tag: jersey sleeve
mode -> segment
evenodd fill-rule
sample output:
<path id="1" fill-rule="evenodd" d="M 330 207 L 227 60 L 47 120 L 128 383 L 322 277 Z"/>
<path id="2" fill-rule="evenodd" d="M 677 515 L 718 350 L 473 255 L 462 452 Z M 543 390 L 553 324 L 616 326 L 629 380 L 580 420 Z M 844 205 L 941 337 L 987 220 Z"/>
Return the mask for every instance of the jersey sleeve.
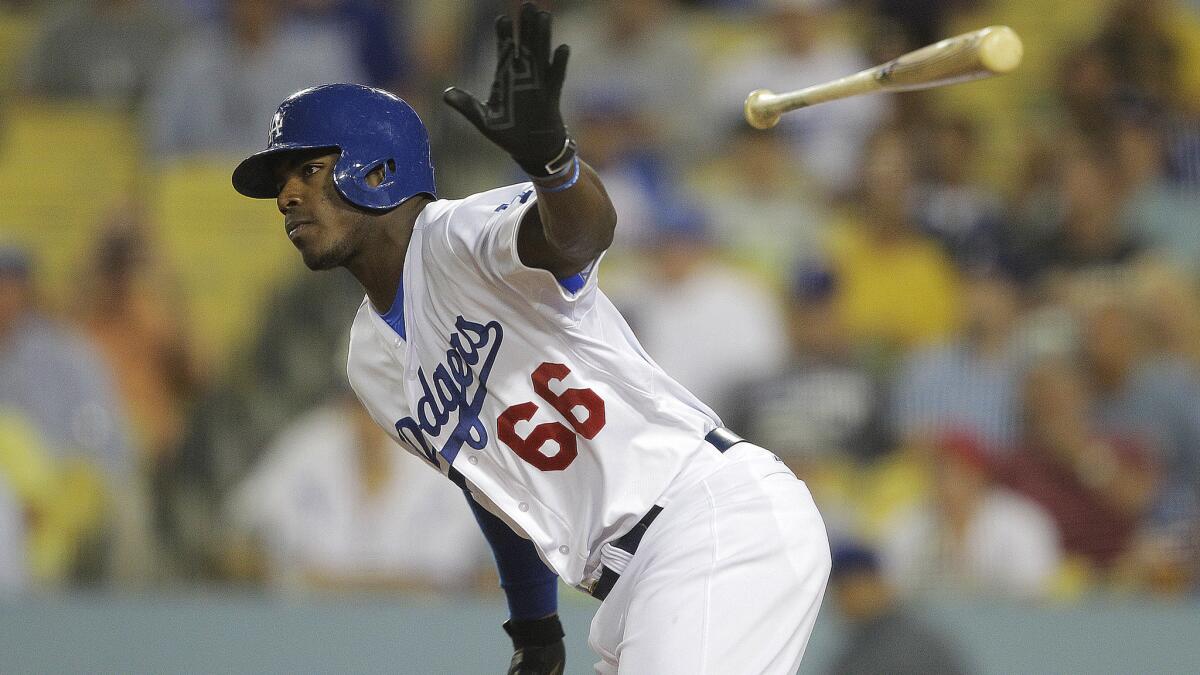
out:
<path id="1" fill-rule="evenodd" d="M 563 279 L 557 279 L 548 271 L 527 266 L 521 261 L 517 248 L 518 235 L 522 220 L 529 210 L 537 207 L 537 195 L 532 183 L 522 183 L 473 196 L 457 207 L 446 224 L 446 243 L 461 262 L 489 281 L 532 305 L 542 313 L 570 321 L 580 320 L 593 305 L 598 283 L 596 272 L 601 255 L 579 273 Z"/>

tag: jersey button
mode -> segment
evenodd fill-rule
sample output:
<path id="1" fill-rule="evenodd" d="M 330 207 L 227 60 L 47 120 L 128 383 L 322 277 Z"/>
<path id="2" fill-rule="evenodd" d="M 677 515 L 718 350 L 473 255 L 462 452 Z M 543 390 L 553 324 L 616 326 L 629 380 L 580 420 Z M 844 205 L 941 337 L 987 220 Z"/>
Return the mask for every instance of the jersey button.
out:
<path id="1" fill-rule="evenodd" d="M 563 545 L 558 548 L 558 550 L 561 554 L 565 555 L 569 554 L 570 550 L 568 546 L 564 545 Z"/>
<path id="2" fill-rule="evenodd" d="M 527 512 L 529 510 L 529 506 L 528 503 L 524 502 L 520 502 L 518 505 L 518 509 L 523 512 Z"/>
<path id="3" fill-rule="evenodd" d="M 468 463 L 472 465 L 474 465 L 478 464 L 478 457 L 475 455 L 470 455 L 468 458 Z"/>

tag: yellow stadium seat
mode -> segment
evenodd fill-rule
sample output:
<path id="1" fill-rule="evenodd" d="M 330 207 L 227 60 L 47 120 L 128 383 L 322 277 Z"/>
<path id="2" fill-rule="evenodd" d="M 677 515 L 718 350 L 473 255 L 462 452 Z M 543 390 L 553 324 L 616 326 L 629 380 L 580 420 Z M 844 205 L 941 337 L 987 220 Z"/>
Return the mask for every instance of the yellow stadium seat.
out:
<path id="1" fill-rule="evenodd" d="M 237 194 L 231 186 L 230 177 L 236 158 L 202 158 L 162 167 L 155 177 L 153 209 L 154 219 L 160 229 L 158 237 L 173 268 L 180 272 L 196 335 L 202 348 L 220 359 L 256 330 L 255 317 L 267 296 L 289 272 L 299 270 L 299 258 L 283 233 L 281 218 L 270 200 L 252 200 Z"/>
<path id="2" fill-rule="evenodd" d="M 1008 25 L 1020 35 L 1024 44 L 1024 56 L 1020 67 L 1013 73 L 1002 77 L 932 90 L 938 106 L 976 120 L 981 126 L 982 156 L 988 160 L 980 169 L 982 176 L 994 184 L 1003 185 L 1015 178 L 1014 167 L 1019 167 L 1019 141 L 1038 112 L 1046 107 L 1046 94 L 1054 90 L 1058 67 L 1065 52 L 1096 33 L 1102 20 L 1114 0 L 1057 0 L 1053 2 L 1031 2 L 1027 0 L 996 0 L 981 5 L 979 10 L 965 14 L 947 32 L 948 36 L 996 24 Z"/>
<path id="3" fill-rule="evenodd" d="M 5 107 L 0 118 L 0 236 L 29 246 L 38 260 L 39 279 L 53 296 L 61 297 L 70 283 L 93 224 L 136 186 L 138 145 L 130 117 L 123 113 L 95 110 L 80 104 L 55 104 L 24 100 Z"/>

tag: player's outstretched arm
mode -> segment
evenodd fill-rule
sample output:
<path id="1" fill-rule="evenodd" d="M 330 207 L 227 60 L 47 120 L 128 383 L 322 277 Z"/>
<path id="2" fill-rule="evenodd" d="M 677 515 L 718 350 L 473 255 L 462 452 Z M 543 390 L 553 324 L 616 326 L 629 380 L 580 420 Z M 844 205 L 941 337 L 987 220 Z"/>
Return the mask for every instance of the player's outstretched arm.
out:
<path id="1" fill-rule="evenodd" d="M 611 244 L 617 215 L 595 171 L 580 160 L 560 114 L 559 100 L 570 49 L 562 44 L 551 53 L 551 15 L 528 2 L 523 4 L 519 17 L 519 36 L 514 36 L 513 19 L 505 14 L 497 18 L 498 65 L 490 96 L 485 104 L 456 86 L 446 90 L 443 99 L 471 122 L 480 132 L 511 155 L 533 181 L 538 191 L 538 209 L 529 211 L 521 227 L 518 250 L 525 265 L 549 270 L 560 279 L 580 272 Z"/>

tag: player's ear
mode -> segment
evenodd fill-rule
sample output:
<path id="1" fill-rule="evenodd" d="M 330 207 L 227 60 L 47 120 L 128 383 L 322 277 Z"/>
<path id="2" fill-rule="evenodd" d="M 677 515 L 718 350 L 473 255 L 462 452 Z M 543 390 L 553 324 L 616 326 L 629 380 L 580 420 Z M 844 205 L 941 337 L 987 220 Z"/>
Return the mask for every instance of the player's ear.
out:
<path id="1" fill-rule="evenodd" d="M 382 163 L 374 168 L 371 172 L 366 175 L 365 181 L 370 187 L 375 188 L 382 184 L 385 179 L 388 170 L 391 169 L 394 171 L 394 161 L 389 159 L 387 163 Z"/>

